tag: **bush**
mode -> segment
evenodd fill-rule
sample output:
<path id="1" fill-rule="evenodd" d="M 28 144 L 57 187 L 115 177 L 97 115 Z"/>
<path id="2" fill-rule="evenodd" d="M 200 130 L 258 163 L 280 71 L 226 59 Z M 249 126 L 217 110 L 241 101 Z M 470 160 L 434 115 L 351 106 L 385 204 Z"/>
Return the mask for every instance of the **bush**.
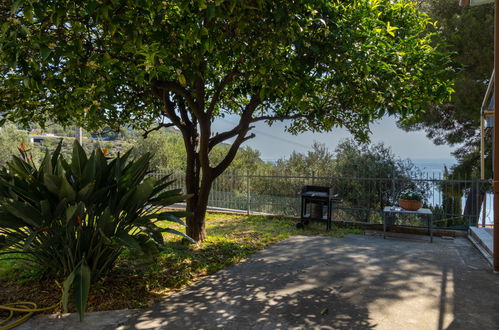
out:
<path id="1" fill-rule="evenodd" d="M 404 161 L 394 155 L 390 148 L 381 143 L 375 145 L 359 144 L 351 140 L 346 140 L 338 145 L 336 152 L 335 174 L 338 178 L 332 186 L 342 199 L 345 206 L 353 208 L 358 210 L 350 210 L 349 213 L 356 217 L 358 221 L 370 222 L 372 210 L 381 209 L 385 206 L 395 204 L 401 192 L 405 190 L 410 190 L 421 193 L 422 197 L 426 197 L 429 189 L 425 182 L 411 179 L 420 173 L 412 162 L 408 160 Z"/>
<path id="2" fill-rule="evenodd" d="M 67 162 L 61 154 L 62 140 L 51 156 L 48 151 L 39 167 L 35 165 L 29 153 L 22 146 L 21 157 L 16 157 L 0 170 L 0 249 L 4 256 L 24 259 L 41 268 L 48 274 L 67 277 L 64 283 L 63 305 L 66 310 L 69 290 L 73 286 L 77 310 L 83 316 L 91 280 L 97 280 L 112 268 L 118 256 L 127 248 L 142 259 L 151 259 L 160 249 L 163 243 L 163 231 L 188 236 L 172 229 L 158 227 L 156 222 L 166 220 L 186 225 L 178 218 L 186 213 L 162 211 L 165 206 L 185 200 L 188 196 L 181 195 L 179 190 L 166 190 L 171 183 L 166 177 L 159 179 L 147 176 L 151 154 L 145 154 L 137 159 L 130 159 L 130 151 L 113 159 L 108 159 L 100 149 L 93 151 L 89 158 L 78 142 L 74 144 L 71 161 Z"/>
<path id="3" fill-rule="evenodd" d="M 420 193 L 416 191 L 406 190 L 400 194 L 399 198 L 405 200 L 411 200 L 422 201 L 423 199 L 423 197 Z"/>

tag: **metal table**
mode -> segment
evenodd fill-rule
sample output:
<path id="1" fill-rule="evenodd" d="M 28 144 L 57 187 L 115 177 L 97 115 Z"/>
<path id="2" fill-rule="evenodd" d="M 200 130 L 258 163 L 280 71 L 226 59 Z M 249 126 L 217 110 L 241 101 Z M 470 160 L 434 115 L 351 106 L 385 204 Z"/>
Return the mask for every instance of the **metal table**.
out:
<path id="1" fill-rule="evenodd" d="M 383 238 L 386 238 L 387 225 L 386 218 L 386 214 L 400 214 L 415 215 L 424 217 L 426 220 L 431 242 L 433 241 L 432 234 L 432 225 L 433 215 L 431 210 L 426 208 L 421 208 L 415 211 L 410 211 L 403 209 L 399 207 L 391 206 L 386 206 L 383 210 Z"/>
<path id="2" fill-rule="evenodd" d="M 339 203 L 339 199 L 337 195 L 333 193 L 333 189 L 330 187 L 306 185 L 302 187 L 300 192 L 301 198 L 301 208 L 300 221 L 297 225 L 297 228 L 304 228 L 311 220 L 320 221 L 326 221 L 326 230 L 331 230 L 332 224 L 331 215 L 333 203 Z M 317 214 L 313 214 L 312 210 L 306 215 L 307 206 L 314 204 L 318 206 L 320 210 Z M 328 209 L 325 217 L 324 215 L 324 207 Z"/>

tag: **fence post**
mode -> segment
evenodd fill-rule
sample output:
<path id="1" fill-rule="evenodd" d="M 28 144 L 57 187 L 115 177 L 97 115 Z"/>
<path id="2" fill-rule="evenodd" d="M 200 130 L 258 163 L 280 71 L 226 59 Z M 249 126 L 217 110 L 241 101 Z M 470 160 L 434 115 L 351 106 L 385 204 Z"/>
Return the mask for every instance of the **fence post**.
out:
<path id="1" fill-rule="evenodd" d="M 251 182 L 250 177 L 249 170 L 246 171 L 247 181 L 247 214 L 249 217 L 250 213 L 251 195 L 250 186 Z"/>
<path id="2" fill-rule="evenodd" d="M 480 211 L 481 206 L 480 197 L 480 188 L 479 181 L 477 178 L 474 183 L 475 185 L 475 194 L 474 198 L 475 206 L 475 210 L 474 214 L 476 215 L 476 227 L 479 227 Z"/>
<path id="3" fill-rule="evenodd" d="M 485 186 L 483 181 L 484 180 L 480 181 L 480 189 L 482 189 L 484 190 L 483 194 L 484 194 L 483 200 L 482 217 L 482 227 L 486 228 L 486 219 L 487 213 L 486 215 L 487 201 L 487 191 L 484 186 Z"/>
<path id="4" fill-rule="evenodd" d="M 395 182 L 394 173 L 392 170 L 391 177 L 391 205 L 397 205 L 397 197 L 395 193 Z"/>

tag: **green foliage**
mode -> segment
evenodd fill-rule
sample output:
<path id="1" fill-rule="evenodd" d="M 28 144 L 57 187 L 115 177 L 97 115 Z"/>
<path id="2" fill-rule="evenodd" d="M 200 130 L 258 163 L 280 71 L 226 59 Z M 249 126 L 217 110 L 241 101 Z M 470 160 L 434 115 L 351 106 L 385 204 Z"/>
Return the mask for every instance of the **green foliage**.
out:
<path id="1" fill-rule="evenodd" d="M 34 2 L 21 0 L 9 5 L 0 5 L 0 17 L 6 18 L 0 28 L 0 114 L 7 119 L 15 119 L 26 124 L 33 120 L 43 124 L 48 118 L 64 123 L 76 122 L 90 129 L 127 123 L 134 127 L 175 126 L 181 131 L 186 149 L 186 190 L 195 196 L 186 205 L 195 214 L 187 219 L 189 234 L 197 241 L 204 240 L 204 215 L 212 181 L 227 169 L 243 142 L 254 136 L 250 133 L 254 122 L 292 119 L 287 128 L 292 133 L 307 131 L 329 131 L 336 127 L 345 127 L 360 140 L 368 140 L 369 123 L 389 113 L 405 116 L 419 113 L 432 104 L 441 104 L 452 92 L 448 55 L 428 27 L 434 25 L 412 0 L 326 0 L 219 0 L 122 1 L 102 0 Z M 212 132 L 213 119 L 232 113 L 240 117 L 239 123 L 226 132 Z M 214 147 L 232 138 L 231 146 L 218 164 L 211 159 Z"/>
<path id="2" fill-rule="evenodd" d="M 185 148 L 182 138 L 179 133 L 163 130 L 150 133 L 146 139 L 141 136 L 137 136 L 133 142 L 135 147 L 133 153 L 138 156 L 139 156 L 149 152 L 152 156 L 150 165 L 152 170 L 170 171 L 174 170 L 185 169 Z"/>
<path id="3" fill-rule="evenodd" d="M 59 0 L 50 2 L 17 1 L 0 6 L 0 16 L 5 18 L 0 30 L 0 90 L 2 97 L 0 109 L 6 117 L 28 122 L 33 120 L 43 122 L 49 117 L 65 123 L 75 120 L 91 128 L 99 127 L 104 122 L 110 125 L 126 122 L 144 128 L 164 113 L 161 95 L 157 96 L 157 87 L 170 91 L 176 106 L 194 111 L 210 106 L 210 117 L 229 112 L 239 114 L 252 97 L 259 98 L 260 108 L 258 115 L 298 116 L 288 129 L 294 132 L 309 130 L 329 130 L 336 126 L 345 126 L 360 138 L 365 138 L 369 122 L 388 113 L 408 114 L 418 112 L 428 105 L 444 101 L 451 91 L 448 75 L 448 58 L 428 28 L 432 23 L 412 1 L 401 0 L 351 1 L 268 1 L 264 0 L 186 1 L 180 0 L 127 2 L 106 0 L 66 1 Z"/>
<path id="4" fill-rule="evenodd" d="M 203 276 L 210 275 L 226 267 L 242 261 L 258 251 L 294 235 L 325 235 L 335 237 L 342 237 L 349 234 L 362 234 L 361 230 L 333 227 L 333 231 L 325 231 L 324 224 L 313 223 L 304 230 L 295 228 L 296 220 L 280 218 L 272 218 L 261 216 L 247 216 L 231 214 L 207 213 L 208 237 L 202 245 L 194 247 L 183 244 L 178 236 L 170 235 L 165 236 L 165 247 L 153 265 L 145 269 L 131 269 L 127 266 L 134 261 L 133 257 L 126 253 L 117 261 L 117 265 L 105 279 L 93 284 L 89 295 L 101 294 L 106 299 L 96 299 L 88 303 L 90 308 L 95 311 L 151 307 L 155 303 L 162 301 L 173 292 L 196 281 Z M 56 293 L 58 289 L 51 280 L 41 281 L 18 269 L 19 265 L 14 265 L 0 259 L 0 285 L 10 290 L 0 291 L 0 299 L 8 296 L 10 300 L 17 301 L 25 299 L 25 293 L 29 292 L 32 301 L 46 301 L 48 305 L 57 300 Z M 181 225 L 175 224 L 173 228 L 182 230 Z M 18 290 L 11 290 L 14 286 Z"/>
<path id="5" fill-rule="evenodd" d="M 314 149 L 306 153 L 300 153 L 294 152 L 289 159 L 281 159 L 274 165 L 268 165 L 263 175 L 251 177 L 251 203 L 255 208 L 270 213 L 278 214 L 295 215 L 299 207 L 297 203 L 297 194 L 304 185 L 315 185 L 332 187 L 334 191 L 342 200 L 341 206 L 345 209 L 341 219 L 347 220 L 371 222 L 379 220 L 372 211 L 381 209 L 387 205 L 395 205 L 400 193 L 407 189 L 414 190 L 427 197 L 429 192 L 427 182 L 415 180 L 421 173 L 410 160 L 403 160 L 395 156 L 391 150 L 383 144 L 371 145 L 358 143 L 353 140 L 346 140 L 339 144 L 334 153 L 329 151 L 324 144 L 314 143 Z M 231 201 L 239 199 L 240 204 L 233 202 L 234 208 L 240 207 L 245 208 L 247 201 L 247 186 L 243 179 L 237 184 L 237 177 L 226 176 L 222 179 L 227 181 L 226 186 L 232 189 Z M 219 187 L 218 182 L 215 187 Z"/>
<path id="6" fill-rule="evenodd" d="M 436 29 L 440 32 L 437 37 L 447 45 L 447 49 L 451 52 L 451 64 L 455 72 L 455 92 L 449 102 L 439 106 L 433 106 L 419 116 L 402 122 L 402 127 L 408 130 L 425 130 L 429 138 L 439 145 L 443 144 L 460 145 L 454 153 L 460 164 L 456 171 L 461 173 L 465 172 L 467 177 L 479 177 L 480 113 L 482 102 L 494 65 L 494 4 L 464 8 L 459 6 L 459 1 L 449 0 L 424 0 L 421 7 L 433 19 L 437 21 Z M 487 154 L 491 155 L 491 150 L 487 148 Z M 487 171 L 487 177 L 491 177 L 491 173 Z M 487 169 L 491 168 L 489 160 Z"/>
<path id="7" fill-rule="evenodd" d="M 407 200 L 411 200 L 422 201 L 423 197 L 420 193 L 416 191 L 406 190 L 401 193 L 399 197 L 401 199 Z"/>
<path id="8" fill-rule="evenodd" d="M 151 133 L 145 138 L 138 136 L 133 140 L 134 148 L 134 154 L 138 156 L 149 153 L 153 156 L 150 165 L 152 170 L 167 171 L 174 171 L 186 168 L 186 154 L 184 144 L 182 137 L 178 132 L 171 130 L 161 130 Z M 254 173 L 264 168 L 265 164 L 260 158 L 260 152 L 248 146 L 239 149 L 228 170 L 243 172 L 248 171 Z M 214 147 L 210 154 L 210 158 L 212 166 L 216 166 L 224 157 L 230 147 L 228 144 L 221 144 Z"/>
<path id="9" fill-rule="evenodd" d="M 346 140 L 336 148 L 336 163 L 334 169 L 336 176 L 343 179 L 339 180 L 334 189 L 348 205 L 372 210 L 381 209 L 385 206 L 395 204 L 400 192 L 409 189 L 416 191 L 424 195 L 427 190 L 425 184 L 411 179 L 418 174 L 413 163 L 408 160 L 404 161 L 394 155 L 389 148 L 381 143 L 371 146 L 365 144 L 360 145 L 351 140 Z M 359 211 L 355 216 L 369 223 L 370 211 Z"/>
<path id="10" fill-rule="evenodd" d="M 311 150 L 304 154 L 293 151 L 293 152 L 288 159 L 278 159 L 276 166 L 281 171 L 283 171 L 289 175 L 310 175 L 323 177 L 326 176 L 331 176 L 333 172 L 335 156 L 328 150 L 325 144 L 314 141 Z"/>
<path id="11" fill-rule="evenodd" d="M 188 196 L 181 195 L 179 190 L 166 190 L 171 183 L 166 176 L 160 180 L 148 176 L 148 169 L 151 156 L 146 154 L 136 159 L 130 159 L 131 151 L 112 159 L 107 159 L 99 148 L 88 156 L 80 145 L 75 142 L 70 163 L 61 155 L 62 141 L 51 155 L 48 151 L 39 167 L 35 165 L 28 152 L 21 150 L 21 157 L 14 157 L 0 173 L 0 245 L 1 255 L 26 260 L 48 273 L 66 277 L 63 301 L 67 305 L 68 290 L 73 286 L 76 305 L 81 316 L 85 308 L 90 280 L 95 281 L 108 272 L 124 249 L 128 249 L 143 262 L 150 261 L 160 250 L 163 244 L 163 233 L 168 232 L 188 237 L 176 230 L 156 226 L 157 221 L 169 221 L 185 225 L 178 217 L 187 214 L 163 211 L 164 206 L 185 200 Z"/>
<path id="12" fill-rule="evenodd" d="M 251 188 L 252 198 L 251 203 L 254 205 L 265 205 L 269 208 L 265 212 L 277 214 L 292 215 L 296 209 L 296 200 L 297 194 L 304 184 L 319 184 L 330 185 L 329 179 L 325 179 L 329 182 L 323 182 L 325 178 L 335 177 L 334 170 L 335 157 L 327 148 L 325 144 L 314 142 L 312 150 L 305 153 L 301 153 L 294 151 L 289 158 L 284 158 L 280 159 L 274 164 L 265 164 L 262 168 L 261 172 L 262 176 L 258 176 L 251 179 Z M 306 183 L 302 177 L 311 177 L 320 179 Z M 246 189 L 246 183 L 241 181 L 242 192 Z M 242 196 L 244 206 L 247 198 L 246 194 Z"/>
<path id="13" fill-rule="evenodd" d="M 75 133 L 75 127 L 71 126 L 64 127 L 61 125 L 52 121 L 48 121 L 50 122 L 45 123 L 44 127 L 42 127 L 36 123 L 30 123 L 29 130 L 30 128 L 30 134 L 42 135 L 45 134 L 52 134 L 56 136 L 65 137 L 74 137 Z"/>
<path id="14" fill-rule="evenodd" d="M 248 146 L 242 146 L 238 151 L 234 159 L 228 168 L 228 170 L 233 171 L 237 171 L 241 173 L 248 171 L 251 173 L 255 173 L 264 168 L 265 166 L 264 162 L 261 160 L 259 151 Z M 214 147 L 210 154 L 210 160 L 214 167 L 221 162 L 227 153 L 230 148 L 230 144 L 221 144 Z"/>
<path id="15" fill-rule="evenodd" d="M 31 148 L 31 144 L 28 140 L 28 134 L 25 132 L 18 129 L 13 123 L 7 123 L 0 128 L 0 153 L 2 156 L 0 159 L 0 165 L 5 165 L 7 161 L 14 155 L 18 153 L 18 149 L 21 143 L 22 142 Z"/>

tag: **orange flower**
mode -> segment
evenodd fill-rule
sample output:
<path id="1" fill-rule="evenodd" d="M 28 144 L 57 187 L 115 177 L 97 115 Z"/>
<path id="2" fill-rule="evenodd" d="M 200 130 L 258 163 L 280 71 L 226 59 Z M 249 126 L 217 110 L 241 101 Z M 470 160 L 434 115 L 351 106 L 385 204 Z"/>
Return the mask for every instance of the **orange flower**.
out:
<path id="1" fill-rule="evenodd" d="M 105 155 L 110 151 L 106 148 L 103 148 L 102 151 L 103 155 Z"/>
<path id="2" fill-rule="evenodd" d="M 26 147 L 24 141 L 21 140 L 20 147 L 21 151 L 25 152 L 26 151 Z"/>

